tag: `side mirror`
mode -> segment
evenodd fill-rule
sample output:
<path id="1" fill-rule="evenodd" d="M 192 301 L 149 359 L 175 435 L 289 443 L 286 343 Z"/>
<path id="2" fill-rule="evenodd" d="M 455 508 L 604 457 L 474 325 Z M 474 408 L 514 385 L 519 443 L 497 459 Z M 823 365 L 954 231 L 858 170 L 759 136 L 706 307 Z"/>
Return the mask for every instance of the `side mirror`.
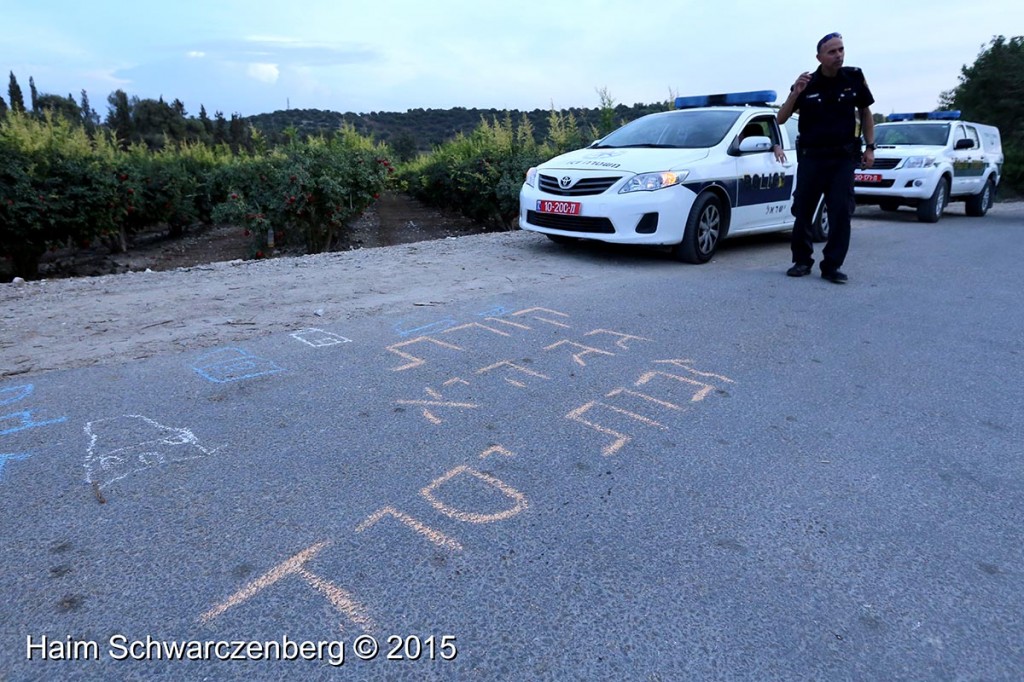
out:
<path id="1" fill-rule="evenodd" d="M 763 152 L 770 151 L 772 147 L 771 139 L 765 136 L 752 136 L 746 138 L 739 142 L 737 150 L 740 154 Z"/>
<path id="2" fill-rule="evenodd" d="M 973 140 L 964 138 L 957 141 L 954 148 L 955 150 L 974 149 L 974 144 Z"/>

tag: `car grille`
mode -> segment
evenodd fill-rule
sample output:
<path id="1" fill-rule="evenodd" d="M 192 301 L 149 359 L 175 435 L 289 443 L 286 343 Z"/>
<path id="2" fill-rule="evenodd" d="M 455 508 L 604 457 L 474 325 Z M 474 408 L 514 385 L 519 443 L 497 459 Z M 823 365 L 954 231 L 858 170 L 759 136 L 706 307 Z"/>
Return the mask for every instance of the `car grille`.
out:
<path id="1" fill-rule="evenodd" d="M 532 225 L 566 231 L 585 233 L 615 234 L 615 230 L 609 219 L 596 217 L 560 215 L 540 213 L 532 210 L 527 212 L 527 222 Z"/>
<path id="2" fill-rule="evenodd" d="M 584 196 L 601 194 L 617 182 L 621 178 L 615 177 L 608 177 L 582 178 L 573 186 L 567 189 L 560 188 L 558 178 L 545 175 L 539 175 L 539 187 L 543 192 L 559 196 Z"/>
<path id="3" fill-rule="evenodd" d="M 875 188 L 888 188 L 894 186 L 894 180 L 890 179 L 885 179 L 879 182 L 855 182 L 854 187 Z"/>
<path id="4" fill-rule="evenodd" d="M 890 170 L 896 167 L 900 163 L 902 159 L 896 158 L 876 158 L 870 170 Z"/>

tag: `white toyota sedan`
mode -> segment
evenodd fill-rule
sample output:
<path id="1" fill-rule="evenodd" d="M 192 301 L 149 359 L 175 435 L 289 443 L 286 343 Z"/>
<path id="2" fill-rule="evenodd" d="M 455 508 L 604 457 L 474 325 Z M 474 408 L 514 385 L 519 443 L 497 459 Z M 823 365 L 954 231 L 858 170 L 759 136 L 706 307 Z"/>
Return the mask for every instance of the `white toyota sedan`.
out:
<path id="1" fill-rule="evenodd" d="M 791 209 L 796 170 L 796 119 L 780 127 L 769 104 L 777 98 L 773 90 L 676 98 L 676 110 L 651 114 L 632 121 L 584 149 L 563 154 L 529 170 L 520 194 L 520 228 L 545 234 L 555 242 L 566 243 L 582 238 L 622 244 L 665 245 L 683 262 L 704 263 L 713 257 L 720 241 L 731 236 L 792 229 L 794 220 Z M 818 240 L 826 237 L 828 224 L 819 211 L 815 221 Z M 774 145 L 781 145 L 787 158 L 780 162 L 773 151 Z"/>

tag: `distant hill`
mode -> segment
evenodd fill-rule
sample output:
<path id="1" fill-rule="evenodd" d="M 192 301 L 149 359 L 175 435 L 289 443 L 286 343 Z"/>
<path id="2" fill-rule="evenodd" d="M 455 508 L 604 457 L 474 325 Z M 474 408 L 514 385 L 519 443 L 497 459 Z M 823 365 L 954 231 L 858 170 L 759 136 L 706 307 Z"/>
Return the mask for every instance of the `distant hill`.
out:
<path id="1" fill-rule="evenodd" d="M 372 135 L 373 139 L 394 145 L 400 140 L 420 151 L 428 151 L 453 138 L 459 133 L 468 134 L 478 127 L 482 120 L 503 120 L 508 113 L 515 124 L 519 123 L 524 112 L 517 110 L 482 109 L 457 107 L 452 109 L 411 109 L 405 112 L 372 112 L 367 114 L 345 113 L 314 109 L 291 109 L 245 117 L 245 121 L 261 131 L 272 142 L 281 141 L 285 130 L 292 127 L 302 136 L 332 133 L 340 128 L 343 122 L 349 123 L 361 134 Z M 615 109 L 616 124 L 667 108 L 665 103 L 652 104 L 618 105 Z M 572 113 L 583 129 L 599 124 L 600 108 L 573 108 L 560 110 L 563 115 Z M 538 142 L 543 140 L 547 135 L 550 110 L 537 109 L 525 112 L 533 127 Z"/>

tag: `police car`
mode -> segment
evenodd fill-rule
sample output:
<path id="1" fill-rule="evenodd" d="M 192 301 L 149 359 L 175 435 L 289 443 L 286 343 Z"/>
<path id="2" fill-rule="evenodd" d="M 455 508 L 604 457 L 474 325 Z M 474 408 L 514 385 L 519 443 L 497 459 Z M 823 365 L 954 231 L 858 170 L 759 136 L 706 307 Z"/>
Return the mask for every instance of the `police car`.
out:
<path id="1" fill-rule="evenodd" d="M 775 91 L 759 91 L 676 98 L 675 110 L 647 115 L 627 124 L 583 149 L 563 154 L 529 170 L 520 193 L 519 227 L 544 234 L 554 241 L 565 244 L 582 238 L 614 243 L 670 246 L 676 258 L 696 264 L 710 261 L 721 240 L 735 235 L 788 230 L 793 228 L 792 197 L 796 172 L 795 144 L 797 125 L 795 118 L 780 127 L 776 122 Z M 818 241 L 827 237 L 820 207 L 815 220 Z M 771 149 L 777 143 L 788 153 L 785 163 L 777 161 Z"/>
<path id="2" fill-rule="evenodd" d="M 915 207 L 919 221 L 933 223 L 938 221 L 950 201 L 964 202 L 967 216 L 984 216 L 991 206 L 1001 178 L 1003 155 L 999 130 L 995 127 L 960 120 L 960 111 L 936 111 L 925 113 L 890 114 L 885 122 L 875 126 L 875 160 L 871 169 L 857 169 L 855 176 L 855 195 L 858 204 L 878 204 L 883 210 L 894 211 L 905 205 Z"/>

